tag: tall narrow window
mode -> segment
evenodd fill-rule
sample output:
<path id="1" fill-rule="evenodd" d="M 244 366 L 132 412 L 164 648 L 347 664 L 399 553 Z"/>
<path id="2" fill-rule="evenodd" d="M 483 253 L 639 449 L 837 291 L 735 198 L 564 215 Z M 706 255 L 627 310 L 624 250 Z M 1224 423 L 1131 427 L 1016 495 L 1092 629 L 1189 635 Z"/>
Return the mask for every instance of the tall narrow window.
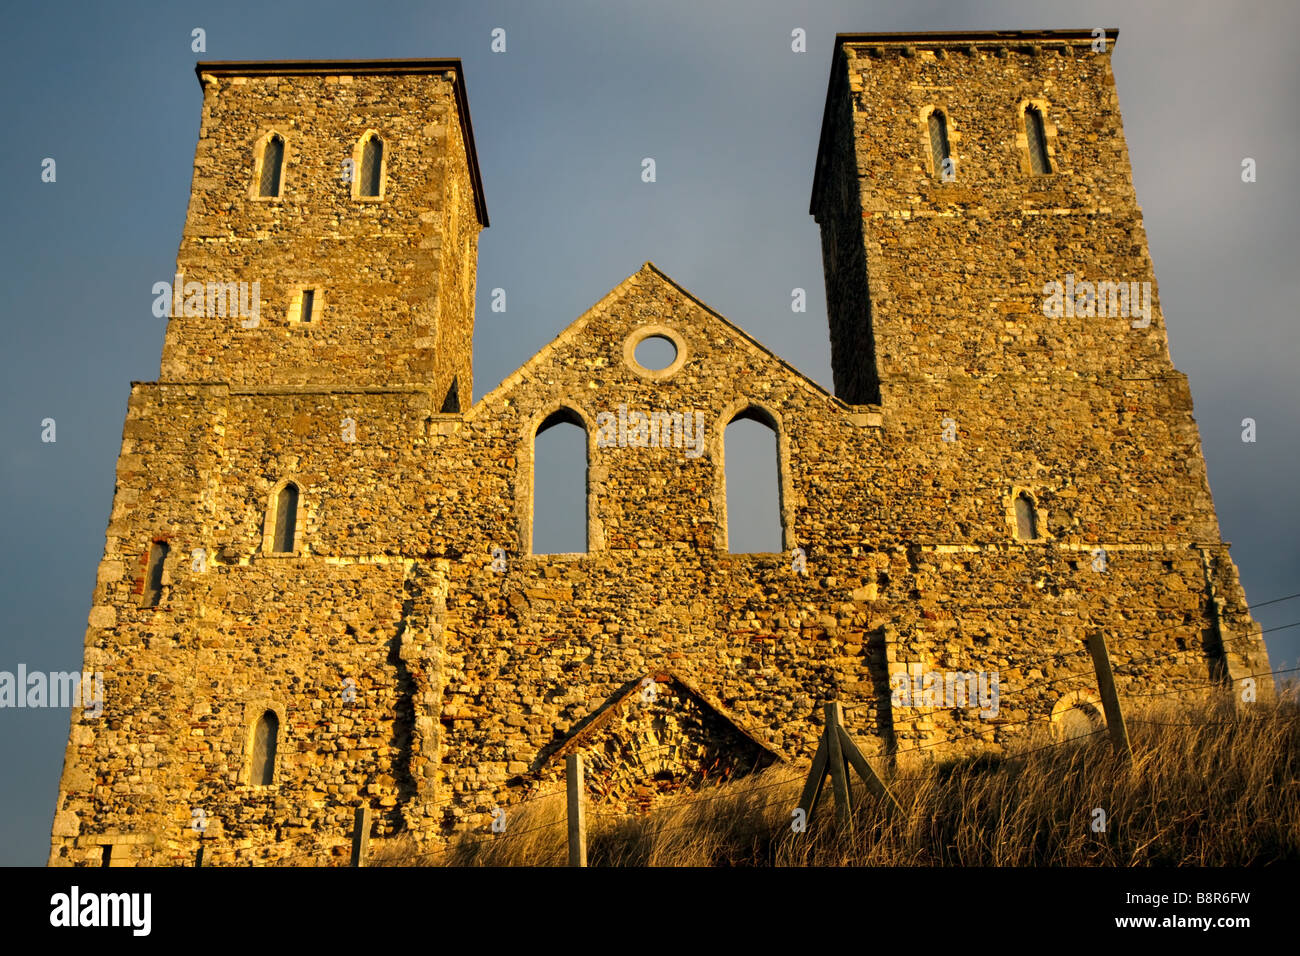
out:
<path id="1" fill-rule="evenodd" d="M 1036 513 L 1033 500 L 1027 493 L 1021 492 L 1015 500 L 1015 513 L 1017 532 L 1017 537 L 1021 540 L 1031 541 L 1038 538 Z"/>
<path id="2" fill-rule="evenodd" d="M 142 606 L 147 607 L 156 607 L 161 599 L 164 563 L 170 547 L 164 542 L 154 542 L 150 549 L 146 570 Z"/>
<path id="3" fill-rule="evenodd" d="M 950 158 L 946 118 L 942 111 L 933 110 L 928 117 L 928 124 L 932 157 L 934 166 L 933 172 L 936 177 L 945 180 L 950 180 L 954 177 Z"/>
<path id="4" fill-rule="evenodd" d="M 321 287 L 296 288 L 289 301 L 286 316 L 289 323 L 293 325 L 318 323 L 325 311 L 326 303 L 325 289 Z"/>
<path id="5" fill-rule="evenodd" d="M 295 535 L 298 505 L 298 490 L 296 485 L 290 482 L 281 489 L 277 496 L 275 504 L 274 527 L 272 551 L 279 553 L 293 553 L 295 544 Z"/>
<path id="6" fill-rule="evenodd" d="M 368 197 L 378 197 L 380 193 L 383 153 L 383 142 L 376 134 L 370 134 L 363 144 L 360 168 L 360 195 Z"/>
<path id="7" fill-rule="evenodd" d="M 1029 106 L 1025 109 L 1024 118 L 1032 171 L 1035 174 L 1046 174 L 1052 171 L 1048 155 L 1046 134 L 1043 114 L 1037 107 Z"/>
<path id="8" fill-rule="evenodd" d="M 582 553 L 587 551 L 587 432 L 581 418 L 568 408 L 557 410 L 540 425 L 534 439 L 532 549 L 533 554 Z"/>
<path id="9" fill-rule="evenodd" d="M 777 434 L 775 426 L 763 413 L 751 408 L 736 415 L 725 429 L 723 458 L 725 463 L 727 548 L 730 553 L 770 553 L 782 551 L 781 498 Z"/>
<path id="10" fill-rule="evenodd" d="M 249 783 L 255 786 L 267 786 L 273 783 L 275 759 L 278 743 L 278 718 L 274 711 L 268 710 L 259 719 L 253 731 Z"/>
<path id="11" fill-rule="evenodd" d="M 278 197 L 280 193 L 281 181 L 284 153 L 284 139 L 278 134 L 273 134 L 267 140 L 263 148 L 259 194 L 264 197 Z"/>

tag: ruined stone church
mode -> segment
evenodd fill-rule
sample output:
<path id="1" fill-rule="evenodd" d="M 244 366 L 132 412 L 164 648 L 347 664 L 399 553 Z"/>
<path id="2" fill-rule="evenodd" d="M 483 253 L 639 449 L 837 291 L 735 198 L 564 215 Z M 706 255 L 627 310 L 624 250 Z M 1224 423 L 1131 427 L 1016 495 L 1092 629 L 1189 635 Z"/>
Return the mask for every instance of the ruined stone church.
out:
<path id="1" fill-rule="evenodd" d="M 459 59 L 198 63 L 203 112 L 174 284 L 154 288 L 167 323 L 157 381 L 131 383 L 107 535 L 85 637 L 85 671 L 103 674 L 103 714 L 74 709 L 52 831 L 51 864 L 182 864 L 203 844 L 206 864 L 264 863 L 345 842 L 357 807 L 371 807 L 376 839 L 405 833 L 436 844 L 562 779 L 565 755 L 583 753 L 592 804 L 631 814 L 672 793 L 811 758 L 828 701 L 842 702 L 846 728 L 880 766 L 996 749 L 1036 734 L 1064 740 L 1103 722 L 1086 634 L 1105 635 L 1121 696 L 1229 688 L 1270 668 L 1217 522 L 1187 381 L 1172 365 L 1109 59 L 1118 32 L 1072 31 L 838 35 L 835 42 L 809 205 L 821 230 L 835 394 L 825 391 L 649 263 L 625 278 L 492 392 L 475 396 L 472 364 L 477 238 L 489 220 Z M 737 417 L 756 420 L 774 433 L 782 551 L 747 554 L 729 549 L 724 434 Z M 585 552 L 534 554 L 534 450 L 537 434 L 562 421 L 587 432 Z M 996 687 L 997 702 L 917 695 L 956 674 L 963 687 Z M 670 341 L 673 361 L 654 369 L 636 358 L 646 338 Z"/>

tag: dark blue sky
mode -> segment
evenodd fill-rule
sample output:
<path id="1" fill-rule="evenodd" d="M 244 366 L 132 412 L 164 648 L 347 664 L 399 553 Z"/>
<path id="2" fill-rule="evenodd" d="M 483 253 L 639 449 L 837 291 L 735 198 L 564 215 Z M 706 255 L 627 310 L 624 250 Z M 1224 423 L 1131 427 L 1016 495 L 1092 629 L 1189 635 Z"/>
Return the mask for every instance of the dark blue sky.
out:
<path id="1" fill-rule="evenodd" d="M 813 379 L 831 386 L 819 237 L 807 204 L 835 32 L 1118 26 L 1122 32 L 1112 61 L 1175 365 L 1189 376 L 1220 522 L 1253 603 L 1300 591 L 1300 510 L 1296 502 L 1298 237 L 1300 214 L 1296 178 L 1300 16 L 1291 2 L 896 2 L 486 2 L 168 2 L 9 5 L 0 37 L 0 100 L 13 141 L 0 157 L 7 226 L 0 234 L 4 313 L 0 464 L 5 546 L 0 551 L 0 670 L 77 670 L 109 510 L 129 382 L 157 378 L 164 323 L 151 314 L 151 284 L 171 278 L 187 203 L 201 99 L 192 66 L 197 59 L 462 57 L 492 227 L 481 237 L 474 397 L 487 392 L 647 259 Z M 0 864 L 43 864 L 68 728 L 67 711 L 0 710 Z M 1274 667 L 1297 666 L 1299 628 L 1266 635 Z M 1300 601 L 1260 609 L 1264 628 L 1300 621 Z M 643 156 L 656 158 L 658 183 L 647 189 L 638 177 Z M 494 286 L 508 289 L 508 313 L 491 313 L 487 298 Z M 1258 183 L 1243 185 L 1238 172 L 1245 156 L 1258 160 Z M 808 290 L 807 314 L 789 311 L 794 286 Z M 1258 443 L 1239 440 L 1244 416 L 1258 421 Z M 57 443 L 40 442 L 40 421 L 57 419 Z M 490 53 L 491 30 L 507 30 L 507 53 Z M 42 158 L 57 160 L 57 183 L 40 182 Z M 790 52 L 793 28 L 807 30 L 808 52 Z M 206 30 L 206 53 L 191 51 L 191 30 Z"/>

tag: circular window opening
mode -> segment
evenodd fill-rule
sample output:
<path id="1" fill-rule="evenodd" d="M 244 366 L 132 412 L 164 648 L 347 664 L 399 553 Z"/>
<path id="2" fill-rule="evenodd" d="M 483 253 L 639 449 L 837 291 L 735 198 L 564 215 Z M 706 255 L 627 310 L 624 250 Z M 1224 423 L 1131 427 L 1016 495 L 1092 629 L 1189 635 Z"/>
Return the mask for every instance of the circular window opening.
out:
<path id="1" fill-rule="evenodd" d="M 661 381 L 675 374 L 685 363 L 689 355 L 689 346 L 673 328 L 660 324 L 652 324 L 635 329 L 623 342 L 622 357 L 624 365 L 636 374 L 653 381 Z"/>
<path id="2" fill-rule="evenodd" d="M 637 345 L 634 354 L 636 362 L 644 368 L 650 371 L 660 371 L 669 367 L 676 359 L 678 354 L 676 345 L 669 338 L 659 335 L 653 335 L 647 337 Z"/>

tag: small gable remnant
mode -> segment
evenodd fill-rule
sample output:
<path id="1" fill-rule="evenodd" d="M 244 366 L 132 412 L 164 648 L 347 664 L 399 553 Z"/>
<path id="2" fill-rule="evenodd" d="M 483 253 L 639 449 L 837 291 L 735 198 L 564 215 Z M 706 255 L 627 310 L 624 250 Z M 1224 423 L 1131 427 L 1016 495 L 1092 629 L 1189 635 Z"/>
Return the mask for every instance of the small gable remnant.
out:
<path id="1" fill-rule="evenodd" d="M 579 752 L 584 758 L 588 793 L 594 807 L 627 811 L 649 811 L 665 798 L 706 786 L 722 784 L 762 770 L 781 760 L 780 755 L 721 711 L 670 671 L 653 671 L 632 682 L 602 704 L 555 749 L 544 758 L 542 772 L 562 769 L 564 756 Z"/>

